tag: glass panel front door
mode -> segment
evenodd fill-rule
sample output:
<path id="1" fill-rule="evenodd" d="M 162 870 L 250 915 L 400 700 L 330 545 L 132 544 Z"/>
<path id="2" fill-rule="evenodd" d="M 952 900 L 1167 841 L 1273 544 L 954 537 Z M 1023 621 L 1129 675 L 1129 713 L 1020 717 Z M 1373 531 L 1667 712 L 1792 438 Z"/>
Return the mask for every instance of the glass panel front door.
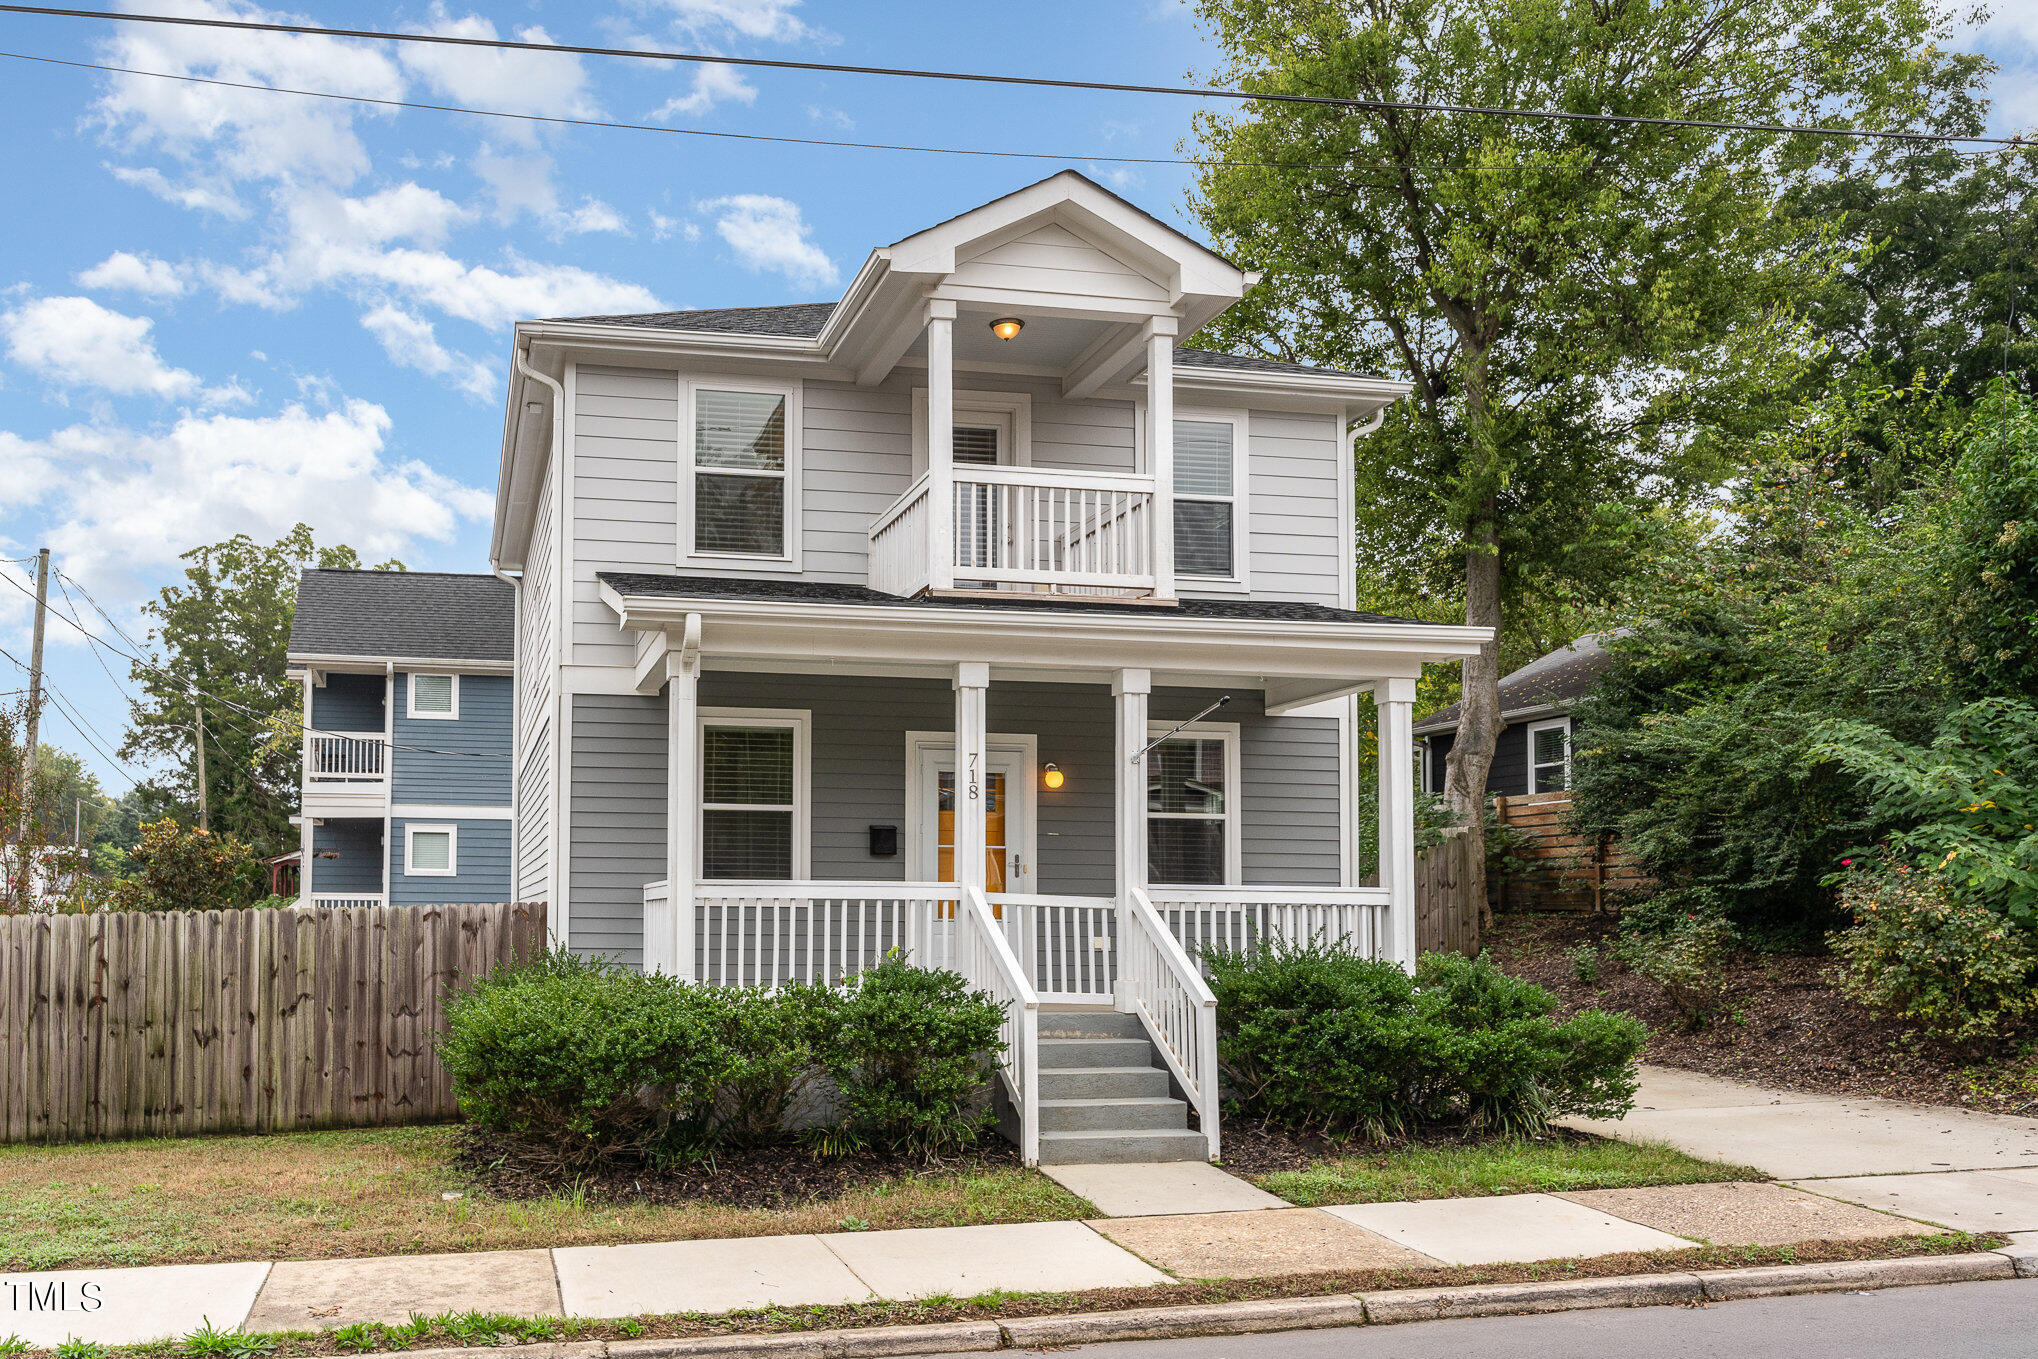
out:
<path id="1" fill-rule="evenodd" d="M 986 890 L 993 893 L 1011 890 L 1006 884 L 1008 855 L 1007 843 L 1008 801 L 1006 774 L 994 771 L 985 782 L 986 810 Z M 941 770 L 938 775 L 938 795 L 936 843 L 937 853 L 937 882 L 956 881 L 954 865 L 955 827 L 953 770 Z"/>
<path id="2" fill-rule="evenodd" d="M 1022 749 L 992 747 L 988 753 L 988 771 L 983 784 L 986 826 L 986 891 L 991 892 L 1034 892 L 1026 756 Z M 913 809 L 918 829 L 915 861 L 907 866 L 911 878 L 918 881 L 955 882 L 955 759 L 952 747 L 922 747 L 919 751 L 919 807 Z"/>

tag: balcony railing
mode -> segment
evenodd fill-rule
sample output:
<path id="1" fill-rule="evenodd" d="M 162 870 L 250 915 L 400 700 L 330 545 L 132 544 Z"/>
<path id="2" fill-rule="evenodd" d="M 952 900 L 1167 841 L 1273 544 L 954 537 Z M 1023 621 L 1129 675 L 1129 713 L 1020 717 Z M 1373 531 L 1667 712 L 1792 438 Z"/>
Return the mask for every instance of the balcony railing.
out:
<path id="1" fill-rule="evenodd" d="M 937 506 L 929 477 L 923 475 L 870 529 L 871 587 L 907 597 L 946 582 L 957 587 L 1138 596 L 1157 592 L 1155 483 L 1151 477 L 1051 469 L 957 465 L 953 470 L 952 500 Z"/>
<path id="2" fill-rule="evenodd" d="M 364 736 L 311 733 L 306 737 L 305 772 L 307 782 L 315 784 L 380 783 L 387 778 L 386 743 L 381 735 Z"/>

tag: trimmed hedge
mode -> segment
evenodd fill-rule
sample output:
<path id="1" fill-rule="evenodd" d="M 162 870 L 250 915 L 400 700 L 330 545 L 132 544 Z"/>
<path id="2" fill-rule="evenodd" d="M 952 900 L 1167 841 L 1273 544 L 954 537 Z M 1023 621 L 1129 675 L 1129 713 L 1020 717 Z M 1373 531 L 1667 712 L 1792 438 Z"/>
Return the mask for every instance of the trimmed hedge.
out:
<path id="1" fill-rule="evenodd" d="M 1395 965 L 1331 947 L 1266 944 L 1245 953 L 1209 952 L 1205 960 L 1218 1006 L 1219 1058 L 1230 1099 L 1238 1112 L 1305 1129 L 1378 1138 L 1450 1125 L 1481 1133 L 1536 1134 L 1558 1115 L 1617 1116 L 1631 1107 L 1636 1087 L 1635 1062 L 1646 1034 L 1641 1024 L 1627 1016 L 1589 1010 L 1561 1023 L 1552 1020 L 1558 1000 L 1541 987 L 1507 976 L 1486 960 L 1425 954 L 1412 978 Z"/>

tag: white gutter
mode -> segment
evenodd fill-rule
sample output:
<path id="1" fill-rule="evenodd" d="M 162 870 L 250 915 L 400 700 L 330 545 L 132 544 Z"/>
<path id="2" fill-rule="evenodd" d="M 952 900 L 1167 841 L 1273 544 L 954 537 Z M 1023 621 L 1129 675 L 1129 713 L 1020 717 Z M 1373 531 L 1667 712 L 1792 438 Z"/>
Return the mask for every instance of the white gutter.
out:
<path id="1" fill-rule="evenodd" d="M 560 679 L 565 659 L 562 651 L 570 642 L 570 615 L 566 613 L 573 593 L 570 566 L 564 555 L 573 538 L 568 516 L 568 470 L 565 465 L 566 400 L 563 385 L 528 364 L 528 341 L 515 351 L 516 370 L 549 389 L 552 394 L 552 427 L 548 458 L 557 461 L 555 520 L 555 593 L 560 599 L 561 617 L 554 653 L 540 662 L 551 668 L 552 712 L 548 723 L 552 745 L 547 872 L 548 942 L 563 947 L 569 937 L 566 905 L 561 890 L 564 881 L 560 869 L 565 850 L 566 823 L 564 801 L 569 752 L 564 748 L 562 710 L 570 700 Z M 519 762 L 513 745 L 513 764 Z"/>
<path id="2" fill-rule="evenodd" d="M 509 787 L 510 835 L 510 873 L 507 900 L 514 904 L 520 894 L 520 846 L 517 787 L 520 763 L 516 747 L 521 733 L 521 685 L 516 673 L 515 662 L 521 650 L 521 605 L 522 599 L 521 578 L 498 568 L 493 568 L 494 576 L 512 587 L 513 594 L 511 691 L 512 695 L 511 758 Z"/>

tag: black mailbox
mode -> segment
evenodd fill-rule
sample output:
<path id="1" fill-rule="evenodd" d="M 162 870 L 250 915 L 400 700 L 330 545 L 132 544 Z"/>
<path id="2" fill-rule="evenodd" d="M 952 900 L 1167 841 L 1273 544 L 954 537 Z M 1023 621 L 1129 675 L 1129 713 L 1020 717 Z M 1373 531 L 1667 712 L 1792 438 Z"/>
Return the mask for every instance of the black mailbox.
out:
<path id="1" fill-rule="evenodd" d="M 868 827 L 869 845 L 869 854 L 873 857 L 896 857 L 899 853 L 899 835 L 897 826 L 887 825 L 872 825 Z"/>

